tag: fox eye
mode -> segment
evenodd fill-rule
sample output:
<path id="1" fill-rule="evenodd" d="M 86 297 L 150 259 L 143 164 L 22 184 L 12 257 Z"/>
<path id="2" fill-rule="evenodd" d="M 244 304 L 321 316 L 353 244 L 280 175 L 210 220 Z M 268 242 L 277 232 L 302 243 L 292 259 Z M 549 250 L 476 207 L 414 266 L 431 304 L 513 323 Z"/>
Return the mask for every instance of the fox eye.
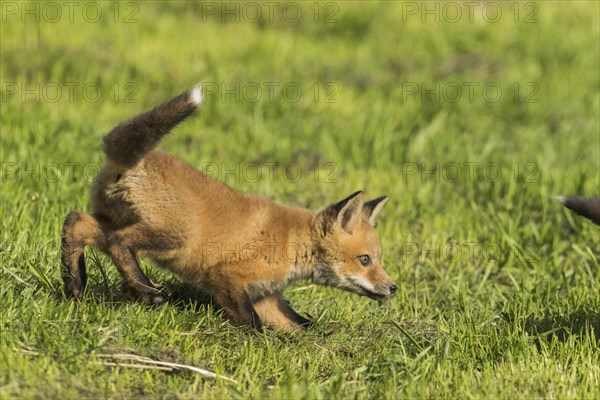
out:
<path id="1" fill-rule="evenodd" d="M 364 267 L 370 266 L 372 264 L 370 256 L 365 254 L 357 257 L 361 263 Z"/>

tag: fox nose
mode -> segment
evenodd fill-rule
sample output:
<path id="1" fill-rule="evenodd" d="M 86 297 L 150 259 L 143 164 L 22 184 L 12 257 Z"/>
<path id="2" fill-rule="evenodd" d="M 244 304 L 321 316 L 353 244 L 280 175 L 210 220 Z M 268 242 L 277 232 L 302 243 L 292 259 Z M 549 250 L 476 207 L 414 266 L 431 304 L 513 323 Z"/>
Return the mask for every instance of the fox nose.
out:
<path id="1" fill-rule="evenodd" d="M 392 284 L 389 288 L 391 294 L 395 293 L 397 289 L 397 286 L 394 284 Z"/>

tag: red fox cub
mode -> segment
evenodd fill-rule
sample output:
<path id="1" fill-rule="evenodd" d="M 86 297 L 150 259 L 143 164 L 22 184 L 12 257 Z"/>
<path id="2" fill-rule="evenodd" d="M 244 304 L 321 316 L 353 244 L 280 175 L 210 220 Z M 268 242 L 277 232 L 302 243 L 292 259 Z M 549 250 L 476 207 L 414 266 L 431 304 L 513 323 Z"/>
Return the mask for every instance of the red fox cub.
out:
<path id="1" fill-rule="evenodd" d="M 310 278 L 316 283 L 332 286 L 378 300 L 393 293 L 398 288 L 389 278 L 381 264 L 382 253 L 374 228 L 375 219 L 387 201 L 386 196 L 365 202 L 361 191 L 317 212 L 279 205 L 267 199 L 233 190 L 224 184 L 205 175 L 180 159 L 153 149 L 164 135 L 194 112 L 202 102 L 201 85 L 192 89 L 153 109 L 115 127 L 104 139 L 104 149 L 107 159 L 91 190 L 92 214 L 73 211 L 68 214 L 63 225 L 61 257 L 65 293 L 78 299 L 82 296 L 86 283 L 84 248 L 89 244 L 108 254 L 120 272 L 126 286 L 143 299 L 155 304 L 166 300 L 167 290 L 148 279 L 140 268 L 137 256 L 148 256 L 160 266 L 171 271 L 186 281 L 208 289 L 217 303 L 238 323 L 258 328 L 264 325 L 285 330 L 308 326 L 309 322 L 293 310 L 283 296 L 284 289 L 292 280 Z"/>

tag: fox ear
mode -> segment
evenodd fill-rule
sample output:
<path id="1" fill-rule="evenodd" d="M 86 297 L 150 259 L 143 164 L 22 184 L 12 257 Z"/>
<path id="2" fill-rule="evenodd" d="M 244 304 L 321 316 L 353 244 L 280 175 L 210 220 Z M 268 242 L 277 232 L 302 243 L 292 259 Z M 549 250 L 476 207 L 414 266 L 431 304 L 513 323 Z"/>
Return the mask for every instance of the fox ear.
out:
<path id="1" fill-rule="evenodd" d="M 378 215 L 383 208 L 389 198 L 385 195 L 370 201 L 364 203 L 363 208 L 363 215 L 367 218 L 370 225 L 373 226 L 375 225 L 375 221 Z"/>
<path id="2" fill-rule="evenodd" d="M 363 198 L 363 192 L 359 191 L 349 196 L 343 200 L 331 206 L 334 211 L 335 219 L 335 225 L 347 232 L 352 233 L 353 226 L 360 221 L 364 201 Z"/>

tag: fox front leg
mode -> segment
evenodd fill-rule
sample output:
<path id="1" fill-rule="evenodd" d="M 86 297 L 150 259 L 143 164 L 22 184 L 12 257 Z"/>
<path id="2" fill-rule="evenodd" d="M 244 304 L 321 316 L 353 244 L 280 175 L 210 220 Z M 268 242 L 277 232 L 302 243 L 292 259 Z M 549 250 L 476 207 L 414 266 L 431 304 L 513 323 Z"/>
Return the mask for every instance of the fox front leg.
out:
<path id="1" fill-rule="evenodd" d="M 304 318 L 294 311 L 286 300 L 280 295 L 272 295 L 254 301 L 253 305 L 260 318 L 265 325 L 286 331 L 288 331 L 300 328 L 305 328 L 309 326 L 310 321 Z"/>
<path id="2" fill-rule="evenodd" d="M 263 324 L 253 305 L 252 301 L 246 291 L 242 288 L 238 288 L 230 286 L 213 292 L 216 301 L 226 312 L 232 319 L 240 324 L 253 326 L 257 330 L 262 328 Z"/>

